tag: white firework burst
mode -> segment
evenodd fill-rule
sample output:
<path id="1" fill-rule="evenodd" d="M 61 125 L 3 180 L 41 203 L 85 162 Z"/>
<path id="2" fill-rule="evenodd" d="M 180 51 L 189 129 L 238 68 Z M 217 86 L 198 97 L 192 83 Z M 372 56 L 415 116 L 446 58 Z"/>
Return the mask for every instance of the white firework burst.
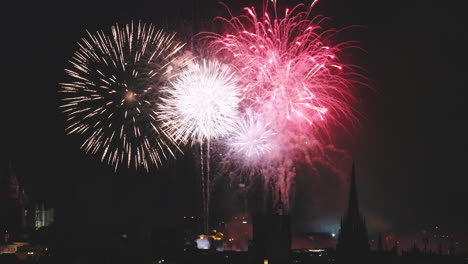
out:
<path id="1" fill-rule="evenodd" d="M 227 66 L 215 60 L 203 60 L 196 61 L 189 65 L 187 70 L 181 73 L 164 92 L 166 92 L 162 98 L 162 103 L 158 105 L 158 119 L 162 124 L 163 131 L 178 142 L 186 143 L 190 141 L 193 143 L 201 143 L 206 140 L 216 139 L 227 135 L 235 127 L 238 116 L 238 108 L 241 90 L 237 83 L 238 79 L 234 76 L 234 72 Z"/>
<path id="2" fill-rule="evenodd" d="M 248 108 L 246 112 L 240 119 L 236 128 L 232 133 L 232 135 L 228 141 L 228 144 L 234 152 L 249 160 L 255 160 L 271 152 L 273 147 L 273 139 L 276 133 L 273 132 L 270 128 L 270 124 L 263 120 L 259 114 L 254 113 Z"/>
<path id="3" fill-rule="evenodd" d="M 133 22 L 122 27 L 116 25 L 111 28 L 110 32 L 100 31 L 93 33 L 88 32 L 78 44 L 78 48 L 71 59 L 69 65 L 65 70 L 71 80 L 61 84 L 64 96 L 61 107 L 67 118 L 68 125 L 66 129 L 68 134 L 78 134 L 85 138 L 81 147 L 87 153 L 99 155 L 102 161 L 112 165 L 116 169 L 121 165 L 138 168 L 143 167 L 148 170 L 150 165 L 159 166 L 163 160 L 174 155 L 179 149 L 175 141 L 166 135 L 159 127 L 156 116 L 155 106 L 160 94 L 160 89 L 184 67 L 186 59 L 180 54 L 185 44 L 176 40 L 175 35 L 158 30 L 153 26 L 139 22 L 136 26 Z"/>

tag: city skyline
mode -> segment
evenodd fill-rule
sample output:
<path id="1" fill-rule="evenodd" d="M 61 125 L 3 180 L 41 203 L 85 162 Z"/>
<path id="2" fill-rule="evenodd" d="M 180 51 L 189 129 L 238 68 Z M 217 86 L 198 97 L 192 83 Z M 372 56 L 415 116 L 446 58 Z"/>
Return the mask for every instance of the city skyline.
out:
<path id="1" fill-rule="evenodd" d="M 433 224 L 467 238 L 468 231 L 463 192 L 466 187 L 463 164 L 463 148 L 466 144 L 462 96 L 456 96 L 463 87 L 462 72 L 463 62 L 449 53 L 463 51 L 461 18 L 452 14 L 451 8 L 430 3 L 380 6 L 370 1 L 332 1 L 320 0 L 316 12 L 332 18 L 334 25 L 339 28 L 348 25 L 364 26 L 352 30 L 352 39 L 357 40 L 366 51 L 357 55 L 359 65 L 367 70 L 372 89 L 360 89 L 361 102 L 356 106 L 363 115 L 358 126 L 348 135 L 338 136 L 338 145 L 349 152 L 350 160 L 337 160 L 337 166 L 344 172 L 348 171 L 351 159 L 355 161 L 358 180 L 360 204 L 371 232 L 400 232 L 408 234 L 422 225 Z M 54 201 L 58 208 L 64 205 L 63 198 L 75 189 L 74 199 L 87 213 L 83 221 L 91 221 L 90 214 L 103 223 L 122 208 L 132 208 L 131 204 L 149 198 L 143 193 L 156 193 L 149 202 L 133 212 L 144 217 L 147 206 L 156 211 L 167 209 L 172 205 L 162 204 L 161 200 L 172 195 L 176 210 L 196 211 L 195 190 L 178 190 L 179 197 L 169 192 L 182 184 L 195 184 L 195 175 L 180 180 L 181 175 L 196 174 L 190 155 L 168 163 L 160 169 L 149 173 L 124 169 L 114 174 L 112 167 L 100 164 L 99 159 L 83 154 L 76 139 L 64 135 L 64 117 L 59 111 L 58 84 L 65 79 L 64 67 L 86 29 L 92 30 L 140 19 L 159 25 L 174 16 L 190 19 L 193 11 L 209 20 L 210 11 L 222 9 L 217 3 L 200 4 L 201 11 L 191 6 L 191 1 L 157 4 L 149 0 L 137 3 L 81 5 L 40 6 L 26 10 L 18 6 L 15 25 L 7 27 L 8 33 L 14 40 L 11 53 L 7 55 L 13 72 L 8 77 L 8 138 L 5 164 L 12 160 L 16 171 L 37 197 Z M 315 230 L 337 232 L 340 217 L 346 206 L 347 174 L 338 177 L 325 169 L 322 175 L 309 177 L 311 171 L 304 168 L 297 176 L 295 205 L 292 213 L 296 220 L 295 225 L 300 231 Z M 239 4 L 230 6 L 239 14 L 243 6 Z M 100 210 L 108 204 L 113 204 L 106 212 Z M 129 212 L 127 218 L 137 218 Z"/>

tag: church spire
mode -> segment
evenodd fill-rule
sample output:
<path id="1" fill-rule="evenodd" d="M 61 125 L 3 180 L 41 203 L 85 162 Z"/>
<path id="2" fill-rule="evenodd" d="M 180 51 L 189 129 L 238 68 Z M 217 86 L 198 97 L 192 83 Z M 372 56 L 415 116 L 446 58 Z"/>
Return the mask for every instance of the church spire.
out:
<path id="1" fill-rule="evenodd" d="M 352 165 L 350 181 L 349 197 L 348 206 L 348 211 L 347 213 L 350 217 L 351 215 L 355 216 L 359 216 L 359 207 L 357 193 L 356 180 L 355 169 L 355 165 L 353 161 Z"/>
<path id="2" fill-rule="evenodd" d="M 351 260 L 358 262 L 366 258 L 369 252 L 368 234 L 364 218 L 361 214 L 359 210 L 358 197 L 357 192 L 356 181 L 355 166 L 353 161 L 350 178 L 349 194 L 348 207 L 343 219 L 342 218 L 336 250 L 337 250 L 337 263 L 347 263 Z"/>

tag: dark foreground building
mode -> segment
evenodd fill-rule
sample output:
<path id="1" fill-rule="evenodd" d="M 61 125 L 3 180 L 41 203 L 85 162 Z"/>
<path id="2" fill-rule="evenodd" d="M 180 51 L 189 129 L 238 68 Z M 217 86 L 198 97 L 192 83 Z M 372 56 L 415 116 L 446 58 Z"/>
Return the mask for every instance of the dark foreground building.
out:
<path id="1" fill-rule="evenodd" d="M 290 263 L 291 259 L 291 216 L 282 214 L 282 205 L 280 203 L 276 214 L 262 215 L 253 216 L 253 239 L 249 250 L 251 253 L 251 259 L 253 264 L 281 264 Z"/>

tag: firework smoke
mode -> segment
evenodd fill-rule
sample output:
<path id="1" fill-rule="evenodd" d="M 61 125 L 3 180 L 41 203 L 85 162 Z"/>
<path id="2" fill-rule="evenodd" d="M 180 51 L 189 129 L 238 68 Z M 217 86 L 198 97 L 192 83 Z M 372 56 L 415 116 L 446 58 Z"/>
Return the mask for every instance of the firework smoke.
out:
<path id="1" fill-rule="evenodd" d="M 138 168 L 144 167 L 147 171 L 150 165 L 159 166 L 163 160 L 175 155 L 179 149 L 176 141 L 159 128 L 158 116 L 155 110 L 155 105 L 159 98 L 160 90 L 185 67 L 186 61 L 180 54 L 184 44 L 175 39 L 175 34 L 169 34 L 150 25 L 139 22 L 135 26 L 133 22 L 122 27 L 113 25 L 109 33 L 102 31 L 87 34 L 78 44 L 78 48 L 69 62 L 69 66 L 65 70 L 71 80 L 61 84 L 64 95 L 61 108 L 68 117 L 67 134 L 78 134 L 85 137 L 81 147 L 87 153 L 100 155 L 101 161 L 113 165 L 116 170 L 121 165 Z"/>

